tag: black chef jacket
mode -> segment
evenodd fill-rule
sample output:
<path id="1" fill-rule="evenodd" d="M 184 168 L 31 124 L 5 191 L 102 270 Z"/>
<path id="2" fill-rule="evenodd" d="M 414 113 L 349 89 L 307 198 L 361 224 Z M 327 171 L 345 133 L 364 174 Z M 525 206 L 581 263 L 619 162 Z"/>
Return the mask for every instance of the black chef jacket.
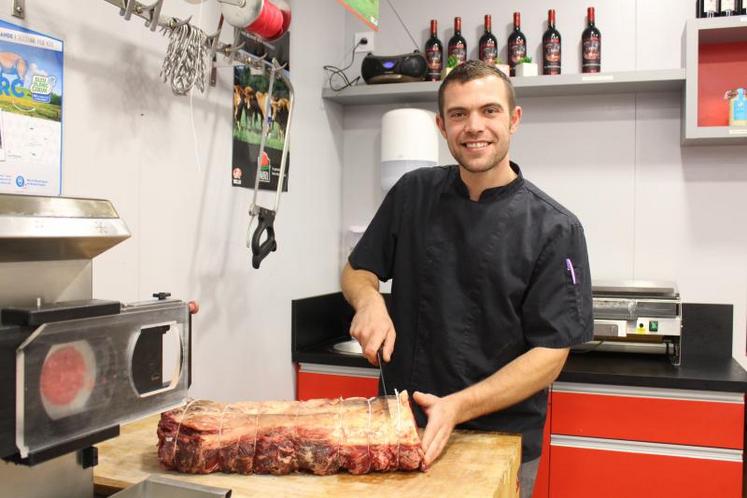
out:
<path id="1" fill-rule="evenodd" d="M 583 227 L 575 216 L 523 177 L 517 164 L 510 163 L 518 177 L 508 185 L 485 190 L 477 202 L 470 200 L 467 187 L 460 178 L 457 166 L 424 168 L 405 174 L 389 192 L 349 259 L 352 268 L 372 271 L 382 282 L 392 278 L 391 315 L 397 334 L 392 360 L 384 366 L 388 389 L 428 392 L 442 397 L 483 380 L 532 347 L 563 348 L 590 340 L 593 332 L 591 287 L 588 259 Z M 546 389 L 515 405 L 462 424 L 460 428 L 522 433 L 522 461 L 531 461 L 540 455 L 547 400 Z M 415 416 L 420 427 L 428 420 L 416 405 Z"/>

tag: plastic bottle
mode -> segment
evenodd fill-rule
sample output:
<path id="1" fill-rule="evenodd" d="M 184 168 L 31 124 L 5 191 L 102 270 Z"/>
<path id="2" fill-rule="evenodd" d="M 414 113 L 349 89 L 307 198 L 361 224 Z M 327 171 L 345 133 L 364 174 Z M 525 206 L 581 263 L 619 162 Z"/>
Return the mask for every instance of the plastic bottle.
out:
<path id="1" fill-rule="evenodd" d="M 727 91 L 725 97 L 729 102 L 729 126 L 747 126 L 747 99 L 744 88 L 738 88 L 734 90 Z"/>

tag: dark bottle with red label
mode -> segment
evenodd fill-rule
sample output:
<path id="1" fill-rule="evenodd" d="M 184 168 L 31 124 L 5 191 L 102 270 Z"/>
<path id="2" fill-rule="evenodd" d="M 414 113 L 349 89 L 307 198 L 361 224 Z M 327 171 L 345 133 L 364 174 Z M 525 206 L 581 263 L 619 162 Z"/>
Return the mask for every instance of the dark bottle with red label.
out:
<path id="1" fill-rule="evenodd" d="M 430 20 L 430 36 L 425 45 L 425 56 L 428 68 L 426 79 L 430 81 L 436 81 L 440 80 L 443 67 L 443 46 L 437 35 L 437 20 Z"/>
<path id="2" fill-rule="evenodd" d="M 498 52 L 497 41 L 496 37 L 492 34 L 492 19 L 490 15 L 484 15 L 484 32 L 479 41 L 479 59 L 488 64 L 495 65 L 497 62 Z"/>
<path id="3" fill-rule="evenodd" d="M 548 26 L 543 36 L 543 75 L 557 75 L 561 74 L 561 36 L 559 32 L 556 28 L 556 14 L 554 9 L 548 10 Z"/>
<path id="4" fill-rule="evenodd" d="M 510 75 L 515 76 L 515 66 L 522 58 L 526 56 L 526 38 L 520 29 L 520 12 L 514 12 L 513 19 L 514 31 L 509 35 L 508 42 L 508 61 L 510 68 Z"/>
<path id="5" fill-rule="evenodd" d="M 597 73 L 601 71 L 601 34 L 595 23 L 595 8 L 590 6 L 587 10 L 587 26 L 582 35 L 582 42 L 581 46 L 582 56 L 582 73 Z"/>
<path id="6" fill-rule="evenodd" d="M 731 16 L 738 15 L 738 11 L 737 0 L 721 0 L 719 7 L 719 16 Z"/>
<path id="7" fill-rule="evenodd" d="M 719 0 L 698 0 L 698 17 L 704 18 L 708 18 L 717 17 L 719 14 L 719 10 L 720 4 Z"/>
<path id="8" fill-rule="evenodd" d="M 454 56 L 456 59 L 458 64 L 465 62 L 467 58 L 467 46 L 466 41 L 461 34 L 461 17 L 455 17 L 454 22 L 454 34 L 450 39 L 448 43 L 448 57 Z"/>

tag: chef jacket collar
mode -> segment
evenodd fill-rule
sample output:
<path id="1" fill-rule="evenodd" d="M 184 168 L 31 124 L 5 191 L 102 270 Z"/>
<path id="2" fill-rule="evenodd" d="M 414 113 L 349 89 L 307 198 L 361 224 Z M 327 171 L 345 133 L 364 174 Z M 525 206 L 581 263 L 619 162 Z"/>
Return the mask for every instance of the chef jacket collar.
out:
<path id="1" fill-rule="evenodd" d="M 518 165 L 510 160 L 510 167 L 518 176 L 508 184 L 503 186 L 494 187 L 486 189 L 480 195 L 478 202 L 488 202 L 497 199 L 514 191 L 520 187 L 524 182 L 523 175 Z M 465 183 L 463 182 L 459 173 L 459 167 L 458 165 L 453 168 L 453 174 L 454 178 L 452 184 L 457 194 L 469 200 L 469 192 Z"/>

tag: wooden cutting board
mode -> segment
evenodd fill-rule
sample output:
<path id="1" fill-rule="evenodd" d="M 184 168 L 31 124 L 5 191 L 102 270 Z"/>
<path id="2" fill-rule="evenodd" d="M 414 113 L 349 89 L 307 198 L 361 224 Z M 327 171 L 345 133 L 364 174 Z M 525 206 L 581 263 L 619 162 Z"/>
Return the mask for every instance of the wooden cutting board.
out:
<path id="1" fill-rule="evenodd" d="M 341 497 L 364 496 L 408 498 L 437 497 L 441 496 L 515 498 L 519 497 L 517 481 L 521 450 L 521 436 L 485 432 L 455 431 L 440 459 L 426 472 L 409 472 L 375 473 L 358 476 L 343 473 L 330 476 L 317 476 L 297 473 L 286 476 L 225 474 L 191 475 L 164 470 L 159 463 L 156 450 L 157 440 L 156 432 L 159 416 L 153 416 L 122 427 L 120 436 L 98 445 L 100 462 L 94 469 L 94 482 L 98 493 L 106 494 L 136 484 L 153 473 L 200 484 L 232 489 L 234 498 L 279 496 L 290 497 Z"/>

